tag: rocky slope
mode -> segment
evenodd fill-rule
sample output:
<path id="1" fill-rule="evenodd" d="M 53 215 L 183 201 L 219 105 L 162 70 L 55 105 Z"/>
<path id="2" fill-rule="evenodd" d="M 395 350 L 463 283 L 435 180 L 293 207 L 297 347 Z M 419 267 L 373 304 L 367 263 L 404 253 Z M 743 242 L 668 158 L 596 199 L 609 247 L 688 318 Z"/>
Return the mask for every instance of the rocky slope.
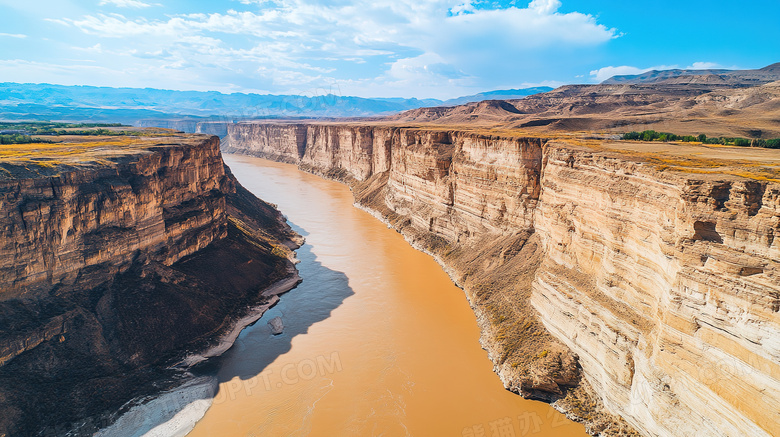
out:
<path id="1" fill-rule="evenodd" d="M 350 183 L 358 204 L 376 213 L 418 247 L 435 255 L 466 292 L 482 327 L 482 341 L 506 387 L 525 396 L 548 400 L 587 423 L 591 432 L 612 435 L 639 433 L 650 436 L 780 435 L 780 285 L 777 235 L 780 230 L 780 184 L 773 180 L 726 175 L 718 163 L 711 172 L 681 168 L 673 171 L 636 153 L 619 153 L 596 144 L 540 138 L 483 135 L 456 130 L 337 124 L 240 124 L 229 127 L 227 150 L 298 164 L 300 168 Z"/>
<path id="2" fill-rule="evenodd" d="M 500 101 L 487 101 L 446 108 L 421 108 L 401 113 L 388 119 L 398 124 L 434 123 L 438 125 L 494 127 L 531 130 L 537 133 L 558 135 L 579 131 L 595 131 L 613 133 L 624 133 L 632 130 L 641 131 L 648 129 L 685 135 L 698 135 L 756 138 L 780 138 L 780 111 L 777 106 L 778 82 L 772 82 L 752 87 L 737 87 L 715 80 L 709 81 L 713 76 L 694 76 L 698 80 L 676 83 L 672 81 L 649 84 L 634 84 L 566 85 L 549 92 L 533 95 L 520 100 Z"/>
<path id="3" fill-rule="evenodd" d="M 50 148 L 27 145 L 5 151 L 39 157 L 72 147 L 73 153 L 63 154 L 63 162 L 2 156 L 0 187 L 0 337 L 0 435 L 61 435 L 84 421 L 77 434 L 90 435 L 96 425 L 110 423 L 123 405 L 133 398 L 175 385 L 181 373 L 167 367 L 185 354 L 203 349 L 225 332 L 252 307 L 267 302 L 261 290 L 295 273 L 290 259 L 296 237 L 273 207 L 264 203 L 241 187 L 223 164 L 217 137 L 168 135 L 157 138 L 122 139 L 122 144 L 98 140 Z"/>

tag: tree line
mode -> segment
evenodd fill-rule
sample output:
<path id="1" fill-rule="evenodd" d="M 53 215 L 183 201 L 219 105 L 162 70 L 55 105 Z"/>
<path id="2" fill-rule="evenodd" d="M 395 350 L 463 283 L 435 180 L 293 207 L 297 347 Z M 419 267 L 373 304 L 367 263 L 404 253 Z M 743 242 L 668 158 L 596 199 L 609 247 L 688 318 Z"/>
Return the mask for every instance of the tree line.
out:
<path id="1" fill-rule="evenodd" d="M 109 135 L 110 131 L 106 129 L 88 130 L 83 130 L 73 131 L 77 129 L 121 127 L 126 126 L 120 123 L 76 123 L 54 122 L 0 122 L 0 131 L 20 131 L 27 135 Z M 91 132 L 102 131 L 99 134 Z"/>
<path id="2" fill-rule="evenodd" d="M 34 138 L 31 136 L 61 136 L 65 135 L 84 136 L 117 136 L 134 135 L 139 132 L 125 131 L 114 131 L 107 128 L 122 127 L 126 126 L 119 123 L 75 123 L 53 122 L 0 122 L 0 144 L 20 144 L 43 143 L 52 143 L 52 141 Z"/>
<path id="3" fill-rule="evenodd" d="M 39 140 L 34 139 L 28 135 L 18 134 L 11 134 L 9 135 L 0 135 L 0 145 L 17 144 L 43 143 L 51 143 L 51 141 Z"/>
<path id="4" fill-rule="evenodd" d="M 652 130 L 647 130 L 640 132 L 633 131 L 623 135 L 622 139 L 626 140 L 645 141 L 653 141 L 666 142 L 670 141 L 691 142 L 698 142 L 704 144 L 710 144 L 731 145 L 741 147 L 760 147 L 765 148 L 780 149 L 780 139 L 751 139 L 736 137 L 708 137 L 704 134 L 700 134 L 696 136 L 690 135 L 678 135 L 671 133 L 659 132 Z"/>

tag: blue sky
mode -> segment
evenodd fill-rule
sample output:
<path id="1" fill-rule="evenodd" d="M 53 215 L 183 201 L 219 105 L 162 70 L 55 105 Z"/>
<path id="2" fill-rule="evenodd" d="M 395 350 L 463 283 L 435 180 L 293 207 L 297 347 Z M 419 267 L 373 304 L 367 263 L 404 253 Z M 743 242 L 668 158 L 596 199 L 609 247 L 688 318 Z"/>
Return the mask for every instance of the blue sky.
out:
<path id="1" fill-rule="evenodd" d="M 615 74 L 636 73 L 654 68 L 758 68 L 780 61 L 780 39 L 776 31 L 780 16 L 780 1 L 666 0 L 549 0 L 517 1 L 405 0 L 31 0 L 0 0 L 0 82 L 42 82 L 64 84 L 314 95 L 325 93 L 371 97 L 449 98 L 488 90 L 571 83 L 593 83 Z"/>

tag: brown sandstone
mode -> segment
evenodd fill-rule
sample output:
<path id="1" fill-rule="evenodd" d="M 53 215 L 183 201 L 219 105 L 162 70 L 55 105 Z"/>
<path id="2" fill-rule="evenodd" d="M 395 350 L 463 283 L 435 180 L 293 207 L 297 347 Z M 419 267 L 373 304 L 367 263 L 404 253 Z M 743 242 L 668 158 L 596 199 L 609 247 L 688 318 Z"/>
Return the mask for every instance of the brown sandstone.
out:
<path id="1" fill-rule="evenodd" d="M 651 157 L 600 141 L 485 135 L 446 127 L 430 128 L 336 124 L 239 124 L 229 127 L 226 151 L 249 154 L 298 164 L 302 169 L 350 183 L 358 204 L 375 212 L 419 247 L 435 255 L 468 295 L 483 331 L 482 341 L 506 387 L 529 397 L 550 400 L 604 435 L 631 434 L 631 426 L 644 435 L 780 435 L 780 279 L 777 271 L 780 194 L 776 165 L 756 170 L 757 165 L 715 157 L 700 161 Z"/>
<path id="2" fill-rule="evenodd" d="M 218 137 L 151 133 L 137 138 L 74 138 L 66 144 L 6 146 L 0 164 L 0 377 L 0 435 L 87 435 L 112 422 L 129 402 L 180 384 L 183 374 L 170 366 L 185 356 L 211 347 L 252 308 L 272 304 L 277 297 L 262 294 L 265 287 L 294 275 L 290 249 L 297 239 L 278 211 L 242 188 L 222 162 Z"/>

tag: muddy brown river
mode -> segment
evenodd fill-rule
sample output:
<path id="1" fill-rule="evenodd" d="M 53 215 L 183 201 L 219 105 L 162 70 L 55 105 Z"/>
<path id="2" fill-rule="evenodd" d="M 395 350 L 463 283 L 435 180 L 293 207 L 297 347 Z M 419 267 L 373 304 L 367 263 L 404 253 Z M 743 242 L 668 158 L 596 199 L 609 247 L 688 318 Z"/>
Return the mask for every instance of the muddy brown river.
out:
<path id="1" fill-rule="evenodd" d="M 299 270 L 304 282 L 288 294 L 257 323 L 243 332 L 234 346 L 218 362 L 219 390 L 210 408 L 189 436 L 497 436 L 501 437 L 585 436 L 584 427 L 569 420 L 544 403 L 525 400 L 504 389 L 484 350 L 479 345 L 479 329 L 464 294 L 432 258 L 410 247 L 403 238 L 370 215 L 352 206 L 352 195 L 346 186 L 299 171 L 295 166 L 253 158 L 227 155 L 224 159 L 244 186 L 266 201 L 277 204 L 297 232 L 306 237 L 306 243 L 298 252 Z M 285 330 L 275 337 L 267 321 L 280 316 Z"/>

